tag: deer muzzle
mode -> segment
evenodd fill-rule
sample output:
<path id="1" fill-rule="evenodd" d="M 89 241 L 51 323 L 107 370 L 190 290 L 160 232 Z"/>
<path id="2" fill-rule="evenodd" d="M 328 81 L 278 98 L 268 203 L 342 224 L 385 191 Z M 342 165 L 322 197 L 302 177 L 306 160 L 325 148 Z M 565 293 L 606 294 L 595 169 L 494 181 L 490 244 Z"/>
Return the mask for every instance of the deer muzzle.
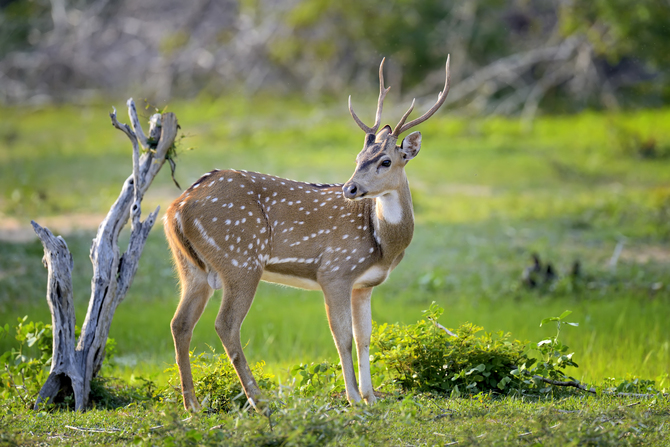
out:
<path id="1" fill-rule="evenodd" d="M 366 193 L 366 191 L 362 190 L 356 183 L 351 181 L 351 180 L 344 184 L 343 188 L 343 194 L 346 199 L 353 200 L 359 199 L 363 197 Z"/>

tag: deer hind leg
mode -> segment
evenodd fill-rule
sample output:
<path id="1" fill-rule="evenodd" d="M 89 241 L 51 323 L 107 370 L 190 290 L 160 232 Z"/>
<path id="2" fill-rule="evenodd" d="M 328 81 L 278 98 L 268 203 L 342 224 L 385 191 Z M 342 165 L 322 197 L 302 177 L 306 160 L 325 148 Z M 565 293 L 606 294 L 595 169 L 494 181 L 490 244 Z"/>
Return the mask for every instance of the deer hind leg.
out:
<path id="1" fill-rule="evenodd" d="M 353 339 L 352 324 L 351 293 L 351 285 L 340 288 L 334 286 L 323 288 L 327 315 L 330 327 L 340 359 L 344 376 L 347 399 L 351 405 L 360 402 L 361 398 L 357 385 L 353 364 L 352 353 L 352 343 Z"/>
<path id="2" fill-rule="evenodd" d="M 190 344 L 194 327 L 201 316 L 208 301 L 212 294 L 213 290 L 209 285 L 207 279 L 207 274 L 184 258 L 181 254 L 177 253 L 175 258 L 179 272 L 182 292 L 180 302 L 171 323 L 171 328 L 175 345 L 176 359 L 179 371 L 182 388 L 182 393 L 186 410 L 196 412 L 201 409 L 196 397 L 193 382 L 189 354 Z"/>
<path id="3" fill-rule="evenodd" d="M 240 270 L 231 274 L 220 274 L 223 279 L 223 297 L 220 309 L 216 319 L 215 326 L 217 333 L 236 372 L 250 404 L 259 412 L 265 411 L 266 406 L 260 390 L 248 364 L 241 345 L 240 334 L 241 326 L 249 310 L 256 292 L 257 285 L 260 281 L 261 271 L 246 271 Z"/>
<path id="4" fill-rule="evenodd" d="M 352 293 L 352 320 L 358 360 L 359 373 L 360 393 L 367 404 L 372 404 L 376 402 L 376 398 L 374 394 L 371 378 L 369 355 L 370 340 L 372 328 L 371 309 L 371 300 L 372 288 L 366 288 L 364 289 L 354 289 Z"/>

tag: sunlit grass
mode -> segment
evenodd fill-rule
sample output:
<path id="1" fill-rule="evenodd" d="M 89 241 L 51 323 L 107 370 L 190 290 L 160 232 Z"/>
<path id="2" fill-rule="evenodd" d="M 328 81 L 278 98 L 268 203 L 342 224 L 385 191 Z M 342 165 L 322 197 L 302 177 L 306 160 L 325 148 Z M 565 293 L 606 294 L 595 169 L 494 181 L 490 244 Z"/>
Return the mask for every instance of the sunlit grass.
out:
<path id="1" fill-rule="evenodd" d="M 577 378 L 596 381 L 631 374 L 653 379 L 670 371 L 670 332 L 666 331 L 670 313 L 668 265 L 670 261 L 670 161 L 666 153 L 670 144 L 670 109 L 629 114 L 540 117 L 529 130 L 515 119 L 475 119 L 441 115 L 422 126 L 424 149 L 406 168 L 413 189 L 417 226 L 414 239 L 401 266 L 373 294 L 373 318 L 378 322 L 415 322 L 432 300 L 445 308 L 442 324 L 453 328 L 468 320 L 489 330 L 511 332 L 515 338 L 536 342 L 553 334 L 554 328 L 538 326 L 541 319 L 571 310 L 580 327 L 565 329 L 560 336 L 573 351 L 580 368 L 572 372 Z M 171 105 L 184 131 L 176 176 L 184 187 L 212 168 L 235 168 L 259 171 L 308 181 L 339 182 L 348 179 L 363 137 L 341 104 L 305 104 L 268 99 L 253 101 L 229 98 Z M 25 222 L 34 217 L 75 213 L 106 213 L 130 170 L 130 147 L 124 136 L 109 126 L 106 107 L 62 107 L 55 109 L 0 109 L 0 218 L 12 217 Z M 177 303 L 177 286 L 160 226 L 151 234 L 134 285 L 116 313 L 110 335 L 118 341 L 117 374 L 123 377 L 157 375 L 174 359 L 169 323 Z M 263 284 L 242 329 L 242 339 L 249 361 L 268 361 L 268 369 L 278 375 L 292 364 L 336 358 L 321 294 Z M 46 321 L 50 317 L 44 300 L 46 272 L 41 266 L 41 244 L 0 242 L 0 324 L 13 323 L 18 315 Z M 66 237 L 75 258 L 75 292 L 79 324 L 85 315 L 91 274 L 88 252 L 92 233 Z M 519 279 L 532 251 L 551 261 L 563 279 L 547 290 L 526 290 Z M 213 327 L 221 295 L 215 294 L 196 328 L 192 345 L 198 352 L 212 347 L 224 352 Z M 165 207 L 179 192 L 165 169 L 151 189 L 143 208 Z M 576 286 L 566 279 L 573 263 L 578 260 L 584 271 Z M 654 140 L 655 156 L 636 153 L 636 143 Z M 615 269 L 608 264 L 618 242 L 626 241 Z M 12 340 L 0 340 L 3 350 Z"/>

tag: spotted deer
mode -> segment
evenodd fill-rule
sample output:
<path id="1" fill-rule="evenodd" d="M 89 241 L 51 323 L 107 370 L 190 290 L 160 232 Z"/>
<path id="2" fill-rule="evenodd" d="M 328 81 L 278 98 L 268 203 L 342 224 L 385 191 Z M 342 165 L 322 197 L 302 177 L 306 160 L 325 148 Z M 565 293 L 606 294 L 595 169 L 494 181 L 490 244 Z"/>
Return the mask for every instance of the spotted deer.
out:
<path id="1" fill-rule="evenodd" d="M 360 120 L 349 103 L 350 116 L 365 133 L 363 149 L 356 158 L 357 165 L 352 176 L 344 185 L 307 183 L 241 170 L 215 170 L 205 174 L 169 206 L 165 218 L 165 231 L 177 268 L 181 286 L 181 299 L 171 324 L 185 407 L 190 411 L 199 411 L 199 404 L 195 395 L 189 358 L 189 350 L 192 332 L 214 289 L 223 289 L 223 298 L 215 323 L 215 328 L 236 371 L 250 404 L 258 410 L 264 407 L 260 390 L 244 355 L 240 338 L 240 328 L 250 308 L 260 280 L 306 289 L 322 291 L 330 327 L 341 362 L 348 401 L 353 405 L 363 398 L 369 405 L 376 401 L 371 380 L 369 360 L 369 346 L 372 326 L 370 301 L 373 288 L 382 283 L 401 260 L 413 236 L 414 220 L 411 196 L 404 166 L 420 151 L 421 133 L 413 132 L 396 145 L 401 134 L 431 117 L 444 104 L 449 88 L 449 58 L 447 58 L 445 85 L 435 104 L 419 118 L 405 123 L 414 106 L 414 102 L 392 130 L 388 125 L 379 130 L 384 99 L 390 88 L 384 86 L 383 59 L 379 69 L 380 89 L 374 126 L 368 127 Z M 352 357 L 352 340 L 356 343 L 360 385 L 357 386 Z"/>

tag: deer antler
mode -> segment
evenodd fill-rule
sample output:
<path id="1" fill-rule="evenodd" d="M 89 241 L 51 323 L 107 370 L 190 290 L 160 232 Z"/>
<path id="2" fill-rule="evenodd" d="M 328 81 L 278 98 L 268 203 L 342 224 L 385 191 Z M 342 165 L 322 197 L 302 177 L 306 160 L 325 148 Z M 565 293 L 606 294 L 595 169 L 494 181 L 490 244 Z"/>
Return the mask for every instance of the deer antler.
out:
<path id="1" fill-rule="evenodd" d="M 446 75 L 445 84 L 443 90 L 439 93 L 437 102 L 425 113 L 420 117 L 405 124 L 405 121 L 414 108 L 415 101 L 414 99 L 408 111 L 403 116 L 399 122 L 393 130 L 392 135 L 397 137 L 409 129 L 425 121 L 429 118 L 442 106 L 446 99 L 450 85 L 450 72 L 449 68 L 450 64 L 450 58 L 448 55 L 446 63 Z"/>
<path id="2" fill-rule="evenodd" d="M 355 121 L 362 130 L 366 132 L 366 134 L 375 134 L 377 131 L 381 122 L 381 118 L 384 99 L 391 87 L 385 88 L 384 84 L 383 69 L 385 58 L 383 58 L 381 62 L 379 70 L 380 86 L 380 90 L 377 108 L 375 123 L 373 127 L 371 128 L 365 125 L 358 117 L 355 113 L 352 107 L 351 102 L 351 96 L 349 96 L 349 100 L 348 104 L 350 113 Z"/>

